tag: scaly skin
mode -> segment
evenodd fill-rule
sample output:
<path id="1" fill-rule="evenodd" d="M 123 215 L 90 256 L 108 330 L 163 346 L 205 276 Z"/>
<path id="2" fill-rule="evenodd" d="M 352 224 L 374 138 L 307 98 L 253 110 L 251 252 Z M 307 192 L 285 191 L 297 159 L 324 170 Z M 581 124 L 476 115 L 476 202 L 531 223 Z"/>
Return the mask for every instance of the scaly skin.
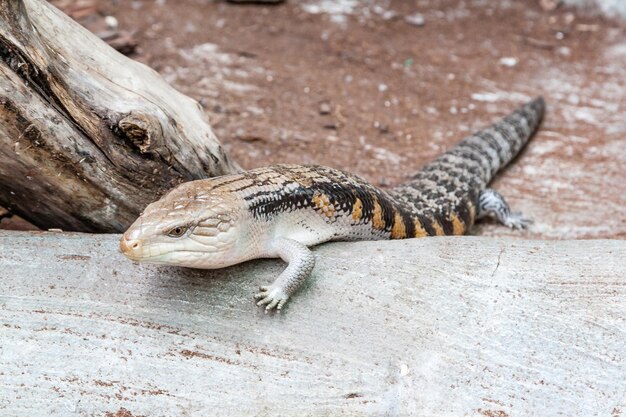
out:
<path id="1" fill-rule="evenodd" d="M 492 126 L 466 138 L 453 148 L 426 166 L 406 183 L 388 191 L 381 190 L 356 176 L 339 170 L 320 166 L 276 165 L 236 174 L 181 184 L 155 203 L 150 204 L 120 240 L 120 249 L 129 258 L 138 261 L 211 269 L 225 267 L 252 259 L 281 257 L 289 265 L 273 284 L 263 288 L 256 296 L 259 305 L 266 305 L 266 310 L 280 309 L 306 278 L 314 267 L 314 257 L 307 247 L 334 240 L 365 240 L 392 239 L 463 234 L 469 230 L 477 218 L 493 215 L 502 223 L 513 228 L 523 228 L 530 222 L 517 214 L 512 214 L 503 198 L 495 191 L 486 188 L 495 174 L 515 157 L 539 125 L 544 111 L 544 100 L 538 97 Z"/>

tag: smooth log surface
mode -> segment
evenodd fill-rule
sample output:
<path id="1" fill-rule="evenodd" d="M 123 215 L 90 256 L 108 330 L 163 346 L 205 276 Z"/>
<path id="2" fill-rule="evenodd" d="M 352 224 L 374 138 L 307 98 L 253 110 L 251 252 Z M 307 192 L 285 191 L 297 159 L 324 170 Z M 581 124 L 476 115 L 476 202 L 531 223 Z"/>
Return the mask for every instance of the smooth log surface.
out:
<path id="1" fill-rule="evenodd" d="M 117 252 L 117 235 L 101 235 L 0 232 L 0 415 L 58 416 L 91 415 L 158 415 L 357 416 L 622 416 L 626 407 L 626 242 L 606 240 L 572 241 L 536 241 L 471 237 L 430 238 L 385 242 L 333 243 L 316 248 L 317 267 L 307 285 L 293 297 L 282 313 L 266 315 L 251 299 L 258 286 L 272 281 L 285 265 L 275 260 L 256 261 L 222 270 L 204 271 L 132 264 Z"/>
<path id="2" fill-rule="evenodd" d="M 44 0 L 0 0 L 0 204 L 40 227 L 82 231 L 122 231 L 134 220 L 142 209 L 164 192 L 180 182 L 233 172 L 239 169 L 226 155 L 212 131 L 205 114 L 198 103 L 173 89 L 153 70 L 120 54 Z"/>

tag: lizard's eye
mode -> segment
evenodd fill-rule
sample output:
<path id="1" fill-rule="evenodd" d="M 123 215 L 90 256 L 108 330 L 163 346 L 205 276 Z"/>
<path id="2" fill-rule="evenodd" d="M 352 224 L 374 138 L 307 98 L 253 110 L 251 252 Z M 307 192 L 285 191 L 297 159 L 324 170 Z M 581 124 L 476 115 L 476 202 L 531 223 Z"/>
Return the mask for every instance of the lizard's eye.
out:
<path id="1" fill-rule="evenodd" d="M 170 237 L 176 238 L 180 237 L 185 234 L 185 233 L 188 229 L 188 227 L 182 226 L 177 226 L 173 228 L 166 234 Z"/>

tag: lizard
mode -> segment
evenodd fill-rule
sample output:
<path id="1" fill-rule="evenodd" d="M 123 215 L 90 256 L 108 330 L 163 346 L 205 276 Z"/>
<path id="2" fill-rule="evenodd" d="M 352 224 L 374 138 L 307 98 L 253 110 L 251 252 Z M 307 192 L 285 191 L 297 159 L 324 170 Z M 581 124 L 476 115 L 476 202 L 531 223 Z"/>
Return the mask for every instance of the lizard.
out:
<path id="1" fill-rule="evenodd" d="M 477 219 L 491 216 L 504 225 L 516 229 L 526 228 L 531 222 L 519 213 L 513 213 L 502 196 L 488 185 L 497 172 L 511 161 L 525 145 L 542 120 L 545 107 L 544 98 L 538 97 L 522 106 L 494 124 L 463 139 L 454 147 L 426 165 L 405 183 L 389 190 L 383 190 L 350 173 L 328 167 L 280 164 L 223 176 L 186 182 L 175 187 L 159 200 L 148 205 L 138 218 L 121 237 L 120 249 L 123 254 L 135 261 L 208 269 L 222 268 L 257 258 L 282 258 L 288 265 L 272 284 L 262 287 L 255 297 L 266 310 L 280 310 L 311 273 L 316 260 L 309 247 L 330 241 L 397 239 L 465 234 Z"/>

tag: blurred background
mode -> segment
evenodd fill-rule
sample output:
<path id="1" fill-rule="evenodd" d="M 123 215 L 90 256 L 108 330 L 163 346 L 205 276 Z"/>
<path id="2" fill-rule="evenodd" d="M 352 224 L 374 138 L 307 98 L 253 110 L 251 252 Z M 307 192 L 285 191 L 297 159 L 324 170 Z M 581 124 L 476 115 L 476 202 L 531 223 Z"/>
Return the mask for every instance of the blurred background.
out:
<path id="1" fill-rule="evenodd" d="M 543 126 L 521 156 L 493 184 L 516 209 L 536 219 L 531 231 L 516 233 L 486 222 L 473 233 L 546 238 L 626 238 L 626 2 L 617 0 L 599 2 L 544 0 L 489 1 L 433 0 L 302 0 L 239 2 L 199 0 L 56 0 L 51 2 L 119 51 L 157 70 L 171 85 L 202 104 L 217 135 L 232 158 L 246 169 L 276 163 L 323 164 L 353 172 L 382 187 L 395 186 L 464 136 L 491 123 L 533 97 L 544 94 L 549 108 Z M 29 224 L 0 208 L 0 229 L 33 229 Z"/>

